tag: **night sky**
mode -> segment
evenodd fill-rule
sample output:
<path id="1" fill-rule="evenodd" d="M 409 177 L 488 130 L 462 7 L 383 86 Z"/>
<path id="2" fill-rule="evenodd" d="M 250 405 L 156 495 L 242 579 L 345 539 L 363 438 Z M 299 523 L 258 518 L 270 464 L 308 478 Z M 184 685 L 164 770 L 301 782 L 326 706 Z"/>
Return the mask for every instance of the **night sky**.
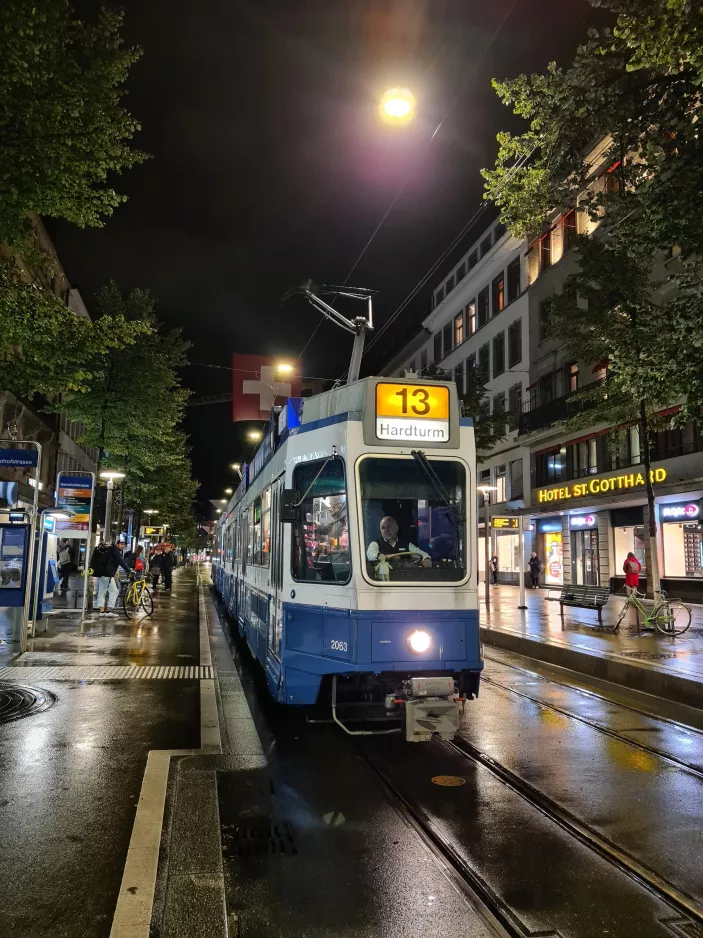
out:
<path id="1" fill-rule="evenodd" d="M 379 325 L 390 315 L 481 204 L 480 167 L 491 164 L 496 152 L 495 133 L 512 122 L 491 88 L 490 79 L 543 69 L 551 58 L 567 64 L 594 13 L 584 0 L 265 0 L 209 0 L 125 0 L 125 36 L 145 50 L 130 79 L 128 106 L 144 127 L 135 143 L 154 157 L 117 180 L 116 188 L 130 198 L 101 229 L 80 230 L 58 222 L 48 224 L 65 268 L 89 306 L 93 293 L 111 278 L 123 288 L 146 287 L 158 298 L 158 316 L 168 325 L 181 326 L 192 343 L 191 361 L 228 367 L 232 351 L 298 356 L 319 320 L 316 313 L 300 301 L 280 305 L 283 293 L 309 276 L 322 283 L 342 283 L 392 200 L 402 192 L 349 282 L 381 290 L 374 309 Z M 241 425 L 232 425 L 230 403 L 190 409 L 186 423 L 204 504 L 233 481 L 226 464 L 249 456 Z M 352 338 L 326 322 L 319 328 L 304 355 L 304 374 L 335 378 L 346 369 Z M 442 269 L 364 361 L 364 373 L 373 373 L 419 325 Z M 418 98 L 417 120 L 408 128 L 391 128 L 378 120 L 378 100 L 386 87 L 408 86 Z M 232 378 L 228 370 L 190 366 L 183 380 L 198 396 L 229 392 Z M 479 231 L 492 217 L 486 213 L 477 224 Z M 508 10 L 508 20 L 490 45 Z"/>

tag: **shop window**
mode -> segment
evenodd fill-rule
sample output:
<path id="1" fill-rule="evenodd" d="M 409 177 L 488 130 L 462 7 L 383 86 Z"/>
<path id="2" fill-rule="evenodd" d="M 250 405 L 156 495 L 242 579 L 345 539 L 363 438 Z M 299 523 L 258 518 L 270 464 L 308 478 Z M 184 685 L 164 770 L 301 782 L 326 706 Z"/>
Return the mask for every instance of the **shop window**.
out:
<path id="1" fill-rule="evenodd" d="M 508 367 L 513 368 L 521 362 L 522 358 L 522 322 L 519 318 L 509 326 L 508 333 Z"/>
<path id="2" fill-rule="evenodd" d="M 509 390 L 508 401 L 509 419 L 508 423 L 511 430 L 517 429 L 519 423 L 519 419 L 522 409 L 522 384 L 515 384 Z"/>
<path id="3" fill-rule="evenodd" d="M 449 354 L 453 347 L 453 334 L 452 321 L 446 323 L 443 329 L 443 356 L 445 357 Z"/>
<path id="4" fill-rule="evenodd" d="M 506 478 L 506 465 L 496 467 L 495 472 L 495 487 L 496 485 L 495 500 L 496 503 L 501 503 L 507 501 Z"/>
<path id="5" fill-rule="evenodd" d="M 464 316 L 463 311 L 454 318 L 454 346 L 460 345 L 464 340 Z"/>
<path id="6" fill-rule="evenodd" d="M 477 325 L 479 329 L 487 324 L 489 317 L 489 287 L 487 286 L 479 292 L 477 300 L 477 308 L 478 312 L 477 319 Z"/>
<path id="7" fill-rule="evenodd" d="M 504 373 L 505 369 L 505 333 L 501 332 L 493 338 L 493 377 L 495 378 Z"/>
<path id="8" fill-rule="evenodd" d="M 466 306 L 465 311 L 467 331 L 467 335 L 469 336 L 474 334 L 476 330 L 476 301 L 472 301 Z"/>
<path id="9" fill-rule="evenodd" d="M 628 553 L 633 552 L 642 566 L 641 576 L 645 574 L 645 529 L 643 525 L 614 527 L 615 567 L 617 575 L 624 578 L 623 565 Z"/>
<path id="10" fill-rule="evenodd" d="M 507 284 L 508 304 L 519 298 L 521 291 L 521 258 L 518 256 L 507 266 Z"/>
<path id="11" fill-rule="evenodd" d="M 492 246 L 492 238 L 490 233 L 480 242 L 479 249 L 480 258 L 483 258 L 490 250 Z"/>
<path id="12" fill-rule="evenodd" d="M 433 353 L 435 362 L 439 362 L 442 357 L 442 335 L 441 331 L 435 334 L 433 341 Z"/>
<path id="13" fill-rule="evenodd" d="M 699 578 L 703 577 L 703 565 L 701 527 L 701 523 L 676 523 L 666 522 L 661 525 L 663 540 L 665 577 L 691 577 Z"/>
<path id="14" fill-rule="evenodd" d="M 492 281 L 492 285 L 493 317 L 504 309 L 505 303 L 504 280 L 504 274 L 502 273 Z"/>
<path id="15" fill-rule="evenodd" d="M 487 384 L 490 379 L 490 345 L 487 343 L 480 347 L 478 354 L 478 374 L 479 380 L 483 385 Z"/>

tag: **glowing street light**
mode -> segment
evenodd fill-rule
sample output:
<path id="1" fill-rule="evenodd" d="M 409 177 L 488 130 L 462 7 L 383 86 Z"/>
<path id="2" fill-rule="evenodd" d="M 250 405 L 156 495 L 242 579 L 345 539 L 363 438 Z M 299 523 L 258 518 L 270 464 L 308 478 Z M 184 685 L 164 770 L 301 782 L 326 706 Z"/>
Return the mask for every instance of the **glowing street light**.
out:
<path id="1" fill-rule="evenodd" d="M 247 432 L 247 437 L 251 442 L 256 442 L 261 440 L 263 435 L 261 430 L 251 430 Z"/>
<path id="2" fill-rule="evenodd" d="M 415 97 L 408 89 L 400 88 L 394 88 L 385 92 L 381 99 L 380 106 L 380 112 L 382 119 L 388 123 L 397 124 L 403 124 L 413 120 L 415 113 Z"/>
<path id="3" fill-rule="evenodd" d="M 217 507 L 216 512 L 218 515 L 222 513 L 222 509 L 218 508 Z"/>
<path id="4" fill-rule="evenodd" d="M 226 495 L 232 495 L 233 493 L 233 489 L 229 487 L 224 489 L 224 491 Z"/>
<path id="5" fill-rule="evenodd" d="M 233 463 L 229 465 L 230 470 L 237 472 L 241 472 L 241 463 Z"/>
<path id="6" fill-rule="evenodd" d="M 107 490 L 105 510 L 104 537 L 109 540 L 111 535 L 112 508 L 114 483 L 125 478 L 125 473 L 117 470 L 106 469 L 100 472 L 100 478 L 106 481 L 107 485 Z"/>
<path id="7" fill-rule="evenodd" d="M 294 370 L 294 366 L 290 363 L 286 362 L 279 362 L 275 364 L 275 370 L 278 375 L 288 375 L 292 374 Z"/>
<path id="8" fill-rule="evenodd" d="M 222 504 L 227 504 L 227 499 L 224 498 L 220 500 L 221 505 Z"/>

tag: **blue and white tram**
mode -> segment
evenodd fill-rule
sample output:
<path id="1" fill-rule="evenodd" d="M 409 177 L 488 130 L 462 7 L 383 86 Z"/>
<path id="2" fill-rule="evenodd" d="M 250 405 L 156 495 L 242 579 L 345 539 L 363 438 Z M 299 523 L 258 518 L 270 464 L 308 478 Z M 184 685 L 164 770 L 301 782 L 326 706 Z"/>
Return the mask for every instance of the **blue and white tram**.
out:
<path id="1" fill-rule="evenodd" d="M 475 503 L 475 448 L 472 421 L 460 417 L 454 384 L 370 378 L 307 399 L 289 400 L 279 414 L 272 414 L 270 430 L 218 523 L 212 575 L 216 587 L 256 659 L 264 669 L 269 692 L 282 705 L 330 704 L 333 718 L 342 725 L 336 708 L 349 701 L 374 702 L 404 714 L 407 740 L 428 740 L 434 732 L 448 739 L 456 731 L 464 701 L 477 696 L 483 664 L 478 622 Z"/>

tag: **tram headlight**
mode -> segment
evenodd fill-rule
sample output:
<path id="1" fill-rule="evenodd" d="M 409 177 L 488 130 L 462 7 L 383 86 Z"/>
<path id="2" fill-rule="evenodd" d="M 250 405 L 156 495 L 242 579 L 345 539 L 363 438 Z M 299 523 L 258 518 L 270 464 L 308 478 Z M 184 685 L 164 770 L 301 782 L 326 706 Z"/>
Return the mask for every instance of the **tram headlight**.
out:
<path id="1" fill-rule="evenodd" d="M 410 650 L 416 654 L 424 654 L 429 650 L 431 643 L 431 637 L 426 631 L 420 630 L 415 630 L 409 634 L 407 641 Z"/>

